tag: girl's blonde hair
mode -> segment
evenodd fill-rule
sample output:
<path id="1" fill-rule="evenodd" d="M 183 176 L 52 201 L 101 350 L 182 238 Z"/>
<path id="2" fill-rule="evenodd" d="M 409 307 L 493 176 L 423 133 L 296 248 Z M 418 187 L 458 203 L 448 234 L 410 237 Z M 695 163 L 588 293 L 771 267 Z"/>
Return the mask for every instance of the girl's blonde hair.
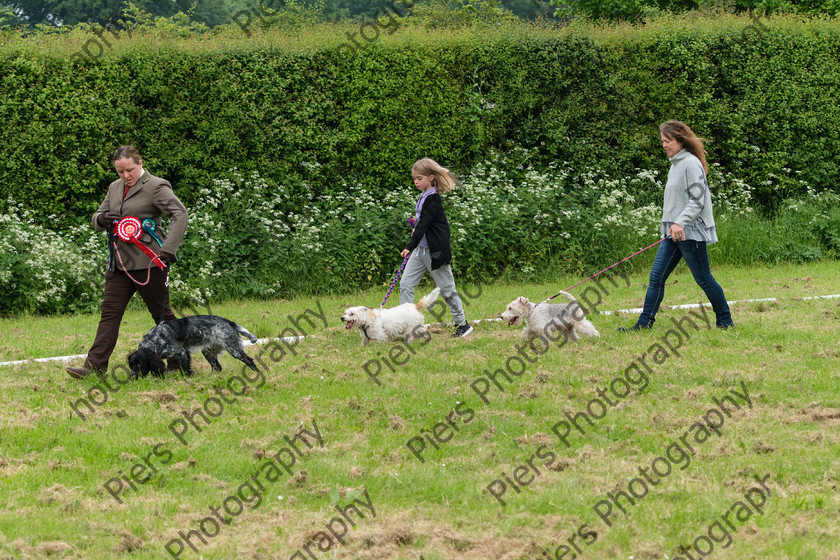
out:
<path id="1" fill-rule="evenodd" d="M 683 148 L 691 153 L 700 160 L 706 173 L 708 174 L 708 165 L 706 159 L 706 151 L 703 144 L 704 139 L 697 136 L 685 123 L 675 120 L 670 120 L 661 124 L 659 128 L 660 132 L 667 138 L 678 141 Z"/>
<path id="2" fill-rule="evenodd" d="M 413 164 L 412 168 L 412 172 L 427 176 L 433 176 L 432 185 L 439 194 L 444 194 L 452 190 L 456 184 L 456 180 L 454 176 L 450 171 L 439 164 L 435 161 L 429 158 L 422 158 Z"/>

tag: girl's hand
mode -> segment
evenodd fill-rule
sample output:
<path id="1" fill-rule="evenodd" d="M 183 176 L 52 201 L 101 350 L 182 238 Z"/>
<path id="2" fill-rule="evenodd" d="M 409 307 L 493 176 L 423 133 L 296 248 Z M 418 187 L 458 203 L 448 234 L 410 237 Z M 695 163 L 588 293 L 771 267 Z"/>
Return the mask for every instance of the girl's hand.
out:
<path id="1" fill-rule="evenodd" d="M 400 254 L 400 256 L 404 258 L 409 256 L 410 255 L 410 251 L 406 249 L 404 249 Z"/>
<path id="2" fill-rule="evenodd" d="M 672 224 L 669 231 L 670 231 L 672 238 L 676 241 L 685 241 L 685 232 L 683 227 L 676 224 Z"/>

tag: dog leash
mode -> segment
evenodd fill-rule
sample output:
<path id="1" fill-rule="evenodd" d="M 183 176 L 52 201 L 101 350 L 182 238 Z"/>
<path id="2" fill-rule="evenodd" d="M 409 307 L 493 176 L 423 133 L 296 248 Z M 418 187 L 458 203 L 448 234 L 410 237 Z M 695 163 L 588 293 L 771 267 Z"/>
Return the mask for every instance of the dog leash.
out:
<path id="1" fill-rule="evenodd" d="M 659 244 L 670 237 L 665 237 L 643 249 L 640 250 L 610 266 L 583 280 L 563 291 L 568 292 L 572 289 L 578 286 L 612 268 L 626 261 Z M 546 303 L 564 293 L 560 292 L 539 303 Z"/>
<path id="2" fill-rule="evenodd" d="M 381 304 L 380 309 L 384 307 L 396 284 L 401 275 L 406 264 L 410 257 L 410 253 L 409 255 L 405 257 L 402 263 L 399 267 L 393 280 Z"/>

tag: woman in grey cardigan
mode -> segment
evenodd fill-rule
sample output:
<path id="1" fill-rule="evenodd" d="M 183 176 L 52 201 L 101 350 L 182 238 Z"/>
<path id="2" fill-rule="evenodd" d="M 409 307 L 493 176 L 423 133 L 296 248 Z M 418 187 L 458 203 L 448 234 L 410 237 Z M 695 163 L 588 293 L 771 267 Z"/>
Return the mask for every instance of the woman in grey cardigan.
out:
<path id="1" fill-rule="evenodd" d="M 659 247 L 651 272 L 643 310 L 636 324 L 629 329 L 621 328 L 623 332 L 652 328 L 656 314 L 664 296 L 664 286 L 667 279 L 681 259 L 685 259 L 695 281 L 703 290 L 711 303 L 716 316 L 716 327 L 728 328 L 734 325 L 723 290 L 711 274 L 706 246 L 717 241 L 711 198 L 706 179 L 707 166 L 702 139 L 698 138 L 688 126 L 679 121 L 668 121 L 659 126 L 662 145 L 672 164 L 669 172 L 664 194 L 661 234 L 664 239 Z"/>

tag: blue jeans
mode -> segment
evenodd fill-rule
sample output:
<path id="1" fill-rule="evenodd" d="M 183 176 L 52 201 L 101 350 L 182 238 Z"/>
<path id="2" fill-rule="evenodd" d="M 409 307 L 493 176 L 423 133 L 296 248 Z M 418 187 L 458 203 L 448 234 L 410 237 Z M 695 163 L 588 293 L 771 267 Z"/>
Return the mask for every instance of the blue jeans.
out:
<path id="1" fill-rule="evenodd" d="M 651 328 L 655 321 L 655 316 L 663 299 L 665 282 L 681 259 L 685 259 L 695 281 L 708 297 L 716 316 L 716 326 L 724 328 L 734 325 L 723 290 L 711 274 L 707 252 L 706 243 L 691 240 L 675 241 L 669 238 L 660 244 L 651 272 L 643 310 L 637 322 L 640 328 Z"/>

